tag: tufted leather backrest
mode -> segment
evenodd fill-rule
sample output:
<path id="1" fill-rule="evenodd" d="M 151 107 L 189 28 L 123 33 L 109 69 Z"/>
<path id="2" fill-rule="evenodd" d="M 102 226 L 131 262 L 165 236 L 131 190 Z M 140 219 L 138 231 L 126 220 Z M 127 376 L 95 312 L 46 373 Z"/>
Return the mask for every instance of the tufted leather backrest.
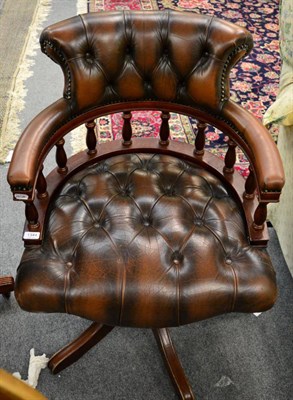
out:
<path id="1" fill-rule="evenodd" d="M 125 101 L 159 100 L 200 107 L 214 111 L 220 111 L 229 96 L 228 74 L 232 66 L 252 48 L 252 36 L 243 28 L 210 16 L 168 11 L 162 12 L 126 12 L 92 13 L 74 17 L 51 26 L 42 33 L 40 41 L 43 51 L 62 67 L 65 77 L 64 97 L 71 103 L 72 111 L 88 110 L 99 105 Z"/>
<path id="2" fill-rule="evenodd" d="M 252 48 L 252 37 L 244 28 L 209 16 L 167 10 L 160 12 L 125 11 L 87 14 L 62 21 L 50 26 L 43 31 L 40 39 L 42 50 L 63 68 L 65 79 L 64 96 L 37 115 L 26 128 L 16 146 L 8 175 L 8 179 L 15 196 L 32 200 L 41 166 L 50 150 L 57 145 L 61 170 L 65 171 L 66 157 L 61 150 L 64 136 L 82 123 L 87 123 L 100 116 L 123 111 L 146 110 L 159 110 L 163 112 L 175 112 L 188 115 L 218 128 L 244 151 L 251 164 L 252 188 L 256 188 L 260 201 L 277 201 L 284 183 L 284 174 L 281 160 L 274 142 L 269 133 L 258 120 L 240 106 L 229 100 L 229 70 Z M 89 155 L 96 151 L 95 135 L 92 127 L 93 139 Z M 166 135 L 168 120 L 165 113 L 165 131 Z M 125 125 L 130 132 L 129 112 L 128 121 Z M 233 160 L 228 150 L 226 159 Z M 266 213 L 260 211 L 262 221 Z M 131 140 L 123 138 L 128 146 Z"/>

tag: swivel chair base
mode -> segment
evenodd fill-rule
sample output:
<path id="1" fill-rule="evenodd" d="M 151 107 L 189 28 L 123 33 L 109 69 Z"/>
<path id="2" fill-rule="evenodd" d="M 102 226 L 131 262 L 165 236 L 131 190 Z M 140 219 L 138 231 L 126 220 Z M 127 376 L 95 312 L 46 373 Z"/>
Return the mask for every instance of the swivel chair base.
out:
<path id="1" fill-rule="evenodd" d="M 56 374 L 73 364 L 75 362 L 113 330 L 114 327 L 100 324 L 94 322 L 78 337 L 73 341 L 54 354 L 49 361 L 48 366 L 52 373 Z M 195 398 L 189 383 L 187 379 L 171 339 L 168 329 L 164 328 L 155 328 L 153 332 L 173 385 L 181 400 L 195 400 Z"/>

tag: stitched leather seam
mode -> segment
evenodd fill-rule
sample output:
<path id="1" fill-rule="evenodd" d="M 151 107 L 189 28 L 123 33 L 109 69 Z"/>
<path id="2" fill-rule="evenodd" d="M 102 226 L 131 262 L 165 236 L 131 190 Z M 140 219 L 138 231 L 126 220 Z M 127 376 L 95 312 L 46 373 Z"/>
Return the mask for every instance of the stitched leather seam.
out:
<path id="1" fill-rule="evenodd" d="M 196 228 L 196 227 L 195 225 L 192 229 L 186 236 L 183 240 L 183 241 L 179 249 L 180 252 L 182 252 L 185 248 L 188 243 L 188 242 L 190 238 L 194 232 Z"/>
<path id="2" fill-rule="evenodd" d="M 135 240 L 145 228 L 144 226 L 140 228 L 138 232 L 134 235 L 129 243 L 127 243 L 127 247 L 129 247 Z"/>
<path id="3" fill-rule="evenodd" d="M 184 168 L 176 177 L 176 178 L 172 185 L 172 188 L 173 190 L 178 181 L 186 171 L 185 170 Z"/>
<path id="4" fill-rule="evenodd" d="M 84 30 L 84 33 L 85 35 L 88 48 L 90 48 L 90 46 L 89 42 L 87 29 L 83 18 L 82 15 L 79 14 L 79 16 L 81 20 Z"/>
<path id="5" fill-rule="evenodd" d="M 106 81 L 109 82 L 110 80 L 110 79 L 107 75 L 105 71 L 96 59 L 92 60 L 94 61 L 94 64 L 97 69 L 99 69 L 99 70 L 103 76 Z"/>
<path id="6" fill-rule="evenodd" d="M 211 232 L 213 236 L 217 239 L 223 250 L 226 258 L 227 254 L 225 247 L 224 246 L 224 245 L 221 240 L 218 236 L 210 227 L 205 224 L 202 225 Z"/>
<path id="7" fill-rule="evenodd" d="M 180 285 L 180 276 L 179 265 L 176 265 L 176 288 L 177 306 L 177 319 L 178 327 L 180 324 L 180 300 L 181 296 Z"/>
<path id="8" fill-rule="evenodd" d="M 101 228 L 104 232 L 112 244 L 114 248 L 115 254 L 116 254 L 119 259 L 120 257 L 120 253 L 117 245 L 113 240 L 111 236 L 107 230 L 105 229 L 107 228 L 102 227 Z"/>
<path id="9" fill-rule="evenodd" d="M 230 311 L 233 312 L 235 307 L 236 299 L 238 291 L 238 280 L 236 272 L 233 266 L 231 265 L 230 264 L 230 268 L 231 270 L 233 275 L 234 285 L 234 289 L 233 296 L 232 300 L 231 307 Z"/>
<path id="10" fill-rule="evenodd" d="M 102 217 L 105 212 L 107 206 L 112 202 L 114 198 L 118 196 L 120 194 L 116 193 L 118 194 L 113 195 L 104 205 L 100 213 L 99 217 L 99 221 L 100 221 Z"/>
<path id="11" fill-rule="evenodd" d="M 121 279 L 121 286 L 120 303 L 119 321 L 120 326 L 122 323 L 123 314 L 125 298 L 126 278 L 126 267 L 124 263 L 123 274 L 123 275 Z"/>
<path id="12" fill-rule="evenodd" d="M 122 190 L 122 188 L 120 182 L 115 173 L 109 170 L 107 172 L 113 177 L 118 185 L 120 190 Z"/>
<path id="13" fill-rule="evenodd" d="M 154 208 L 163 197 L 165 197 L 165 194 L 163 194 L 159 196 L 152 205 L 149 212 L 148 218 L 151 218 L 153 210 L 154 210 Z"/>
<path id="14" fill-rule="evenodd" d="M 70 288 L 70 280 L 71 270 L 73 269 L 73 265 L 72 264 L 69 268 L 67 265 L 67 273 L 65 273 L 64 282 L 64 301 L 65 309 L 66 313 L 70 314 L 70 308 L 68 302 L 68 296 Z"/>
<path id="15" fill-rule="evenodd" d="M 203 66 L 206 61 L 202 58 L 200 58 L 198 62 L 192 70 L 187 74 L 185 80 L 189 79 L 194 72 L 199 68 L 202 66 Z M 209 20 L 207 25 L 206 32 L 205 42 L 203 46 L 202 45 L 203 50 L 206 46 L 207 48 L 207 43 L 210 32 L 212 21 L 213 23 L 214 16 L 211 16 Z M 190 94 L 188 95 L 192 98 L 190 95 Z"/>
<path id="16" fill-rule="evenodd" d="M 80 244 L 83 239 L 88 233 L 89 231 L 93 229 L 92 225 L 91 227 L 86 230 L 79 238 L 74 247 L 72 251 L 72 256 L 75 256 L 77 250 Z"/>
<path id="17" fill-rule="evenodd" d="M 89 206 L 86 202 L 82 197 L 79 197 L 80 200 L 86 210 L 87 210 L 93 221 L 96 221 L 96 219 Z"/>
<path id="18" fill-rule="evenodd" d="M 198 218 L 198 216 L 196 212 L 196 211 L 192 206 L 187 200 L 187 199 L 182 196 L 183 195 L 178 195 L 178 197 L 182 199 L 190 208 L 193 213 L 195 218 Z"/>
<path id="19" fill-rule="evenodd" d="M 158 229 L 153 226 L 152 227 L 164 240 L 169 249 L 173 251 L 171 252 L 174 252 L 174 249 L 173 248 L 168 241 L 168 240 Z"/>
<path id="20" fill-rule="evenodd" d="M 203 212 L 201 216 L 201 219 L 204 219 L 205 214 L 210 204 L 213 199 L 212 195 L 207 202 L 204 208 Z"/>
<path id="21" fill-rule="evenodd" d="M 119 81 L 119 80 L 124 73 L 126 69 L 129 65 L 131 65 L 139 76 L 139 77 L 143 82 L 144 80 L 144 78 L 142 74 L 135 63 L 134 59 L 127 61 L 125 58 L 125 60 L 120 73 L 117 77 L 116 79 L 115 77 L 116 82 Z M 119 96 L 118 94 L 117 92 L 117 96 Z"/>
<path id="22" fill-rule="evenodd" d="M 69 314 L 69 310 L 67 302 L 68 283 L 68 271 L 66 275 L 65 273 L 64 282 L 64 300 L 65 312 Z"/>

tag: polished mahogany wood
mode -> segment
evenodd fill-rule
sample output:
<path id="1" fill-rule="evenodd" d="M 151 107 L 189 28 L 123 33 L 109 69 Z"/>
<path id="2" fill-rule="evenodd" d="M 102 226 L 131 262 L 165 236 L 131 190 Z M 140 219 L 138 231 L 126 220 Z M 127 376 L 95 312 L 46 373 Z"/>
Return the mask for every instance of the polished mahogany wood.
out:
<path id="1" fill-rule="evenodd" d="M 244 197 L 248 199 L 250 199 L 254 197 L 255 195 L 256 186 L 256 182 L 253 170 L 250 164 L 249 169 L 250 172 L 245 183 L 245 190 Z"/>
<path id="2" fill-rule="evenodd" d="M 194 144 L 195 144 L 195 149 L 194 151 L 196 155 L 202 155 L 204 154 L 205 138 L 205 131 L 207 127 L 207 125 L 205 122 L 199 121 L 198 120 L 197 127 L 197 132 Z"/>
<path id="3" fill-rule="evenodd" d="M 164 328 L 158 329 L 152 329 L 167 369 L 171 380 L 173 385 L 181 400 L 195 400 L 195 398 L 190 385 L 186 377 L 183 369 L 175 349 L 172 342 L 168 329 Z"/>
<path id="4" fill-rule="evenodd" d="M 228 149 L 226 153 L 225 160 L 225 164 L 224 171 L 227 173 L 233 173 L 234 171 L 234 167 L 236 160 L 236 147 L 237 145 L 233 140 L 229 139 L 228 144 Z"/>
<path id="5" fill-rule="evenodd" d="M 34 203 L 32 202 L 26 202 L 25 205 L 25 211 L 26 219 L 28 222 L 29 229 L 33 230 L 39 227 L 39 218 L 37 209 Z"/>
<path id="6" fill-rule="evenodd" d="M 45 178 L 43 174 L 43 170 L 44 166 L 42 165 L 40 169 L 40 170 L 36 186 L 37 192 L 38 192 L 37 195 L 38 198 L 42 198 L 47 197 L 48 193 L 47 192 L 47 183 Z"/>
<path id="7" fill-rule="evenodd" d="M 160 128 L 160 144 L 163 145 L 168 145 L 169 143 L 170 130 L 169 125 L 170 113 L 168 112 L 162 112 L 161 115 L 162 122 Z"/>
<path id="8" fill-rule="evenodd" d="M 131 145 L 132 141 L 131 139 L 132 137 L 132 130 L 131 123 L 132 113 L 129 111 L 124 111 L 122 117 L 124 121 L 122 130 L 123 144 L 124 146 L 128 146 Z"/>
<path id="9" fill-rule="evenodd" d="M 49 361 L 48 366 L 52 373 L 56 374 L 68 367 L 74 363 L 78 360 L 88 351 L 100 341 L 109 333 L 113 330 L 114 327 L 100 324 L 94 322 L 81 335 L 69 344 L 64 347 L 52 356 Z"/>
<path id="10" fill-rule="evenodd" d="M 88 122 L 86 122 L 87 134 L 86 139 L 86 143 L 88 150 L 88 154 L 95 154 L 97 151 L 96 147 L 97 143 L 97 139 L 96 137 L 95 130 L 96 124 L 94 120 Z"/>
<path id="11" fill-rule="evenodd" d="M 0 295 L 1 293 L 4 297 L 8 298 L 10 297 L 10 293 L 14 290 L 14 279 L 12 276 L 8 276 L 6 277 L 0 277 Z"/>
<path id="12" fill-rule="evenodd" d="M 67 164 L 67 156 L 64 147 L 65 140 L 62 137 L 56 144 L 56 162 L 58 166 L 58 172 L 61 174 L 66 174 L 68 169 Z"/>
<path id="13" fill-rule="evenodd" d="M 264 228 L 264 224 L 266 220 L 267 214 L 267 203 L 262 202 L 264 203 L 259 203 L 259 204 L 256 209 L 254 215 L 254 221 L 253 226 L 255 230 L 261 230 Z"/>

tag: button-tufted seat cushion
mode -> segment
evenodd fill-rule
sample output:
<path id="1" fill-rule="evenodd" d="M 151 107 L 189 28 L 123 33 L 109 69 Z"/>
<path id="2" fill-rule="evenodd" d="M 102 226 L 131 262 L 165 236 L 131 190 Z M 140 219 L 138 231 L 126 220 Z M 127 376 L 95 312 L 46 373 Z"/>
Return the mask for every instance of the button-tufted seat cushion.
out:
<path id="1" fill-rule="evenodd" d="M 17 300 L 23 308 L 32 311 L 67 312 L 110 325 L 122 325 L 144 327 L 161 327 L 181 325 L 231 311 L 251 312 L 264 310 L 272 306 L 276 295 L 275 275 L 266 251 L 249 245 L 241 211 L 220 180 L 204 169 L 168 155 L 150 154 L 128 154 L 108 158 L 85 169 L 70 178 L 53 204 L 43 244 L 39 247 L 27 247 L 18 271 L 16 289 Z"/>

